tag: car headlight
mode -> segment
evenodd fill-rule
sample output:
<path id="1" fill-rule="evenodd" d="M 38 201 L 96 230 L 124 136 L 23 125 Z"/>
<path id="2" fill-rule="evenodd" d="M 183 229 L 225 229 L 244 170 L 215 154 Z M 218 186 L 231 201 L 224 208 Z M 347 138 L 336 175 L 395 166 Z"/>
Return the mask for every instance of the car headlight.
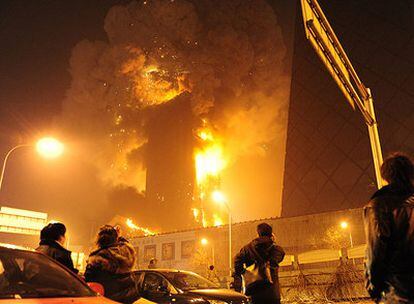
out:
<path id="1" fill-rule="evenodd" d="M 229 304 L 227 302 L 219 300 L 208 300 L 210 304 Z"/>

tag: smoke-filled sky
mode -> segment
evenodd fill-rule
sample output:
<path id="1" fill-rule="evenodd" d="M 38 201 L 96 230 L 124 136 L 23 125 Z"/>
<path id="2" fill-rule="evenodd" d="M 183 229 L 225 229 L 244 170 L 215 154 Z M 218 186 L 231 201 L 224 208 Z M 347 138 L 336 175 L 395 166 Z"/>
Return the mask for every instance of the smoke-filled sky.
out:
<path id="1" fill-rule="evenodd" d="M 234 0 L 230 1 L 196 0 L 149 1 L 84 1 L 27 3 L 22 1 L 2 1 L 0 8 L 0 38 L 2 42 L 0 64 L 0 100 L 2 108 L 0 128 L 0 149 L 5 152 L 8 146 L 48 133 L 60 135 L 67 144 L 67 152 L 63 158 L 48 164 L 29 151 L 22 151 L 11 160 L 3 191 L 0 195 L 2 205 L 44 211 L 73 225 L 80 238 L 88 238 L 91 229 L 117 213 L 132 217 L 146 225 L 151 225 L 151 220 L 143 215 L 145 208 L 141 193 L 145 188 L 145 166 L 147 137 L 146 122 L 157 117 L 157 105 L 170 102 L 170 97 L 184 90 L 191 92 L 192 109 L 196 124 L 204 120 L 221 140 L 228 165 L 221 178 L 222 188 L 227 194 L 237 221 L 279 215 L 288 103 L 290 84 L 290 65 L 294 9 L 282 2 Z"/>

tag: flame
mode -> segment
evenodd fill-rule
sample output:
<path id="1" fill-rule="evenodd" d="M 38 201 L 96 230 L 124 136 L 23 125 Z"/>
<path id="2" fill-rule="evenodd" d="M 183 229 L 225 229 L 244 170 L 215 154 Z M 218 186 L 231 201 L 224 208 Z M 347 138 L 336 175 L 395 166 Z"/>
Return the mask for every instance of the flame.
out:
<path id="1" fill-rule="evenodd" d="M 126 221 L 126 225 L 130 228 L 134 230 L 137 230 L 143 232 L 145 236 L 156 235 L 156 233 L 146 228 L 140 227 L 135 224 L 132 220 L 128 218 Z"/>
<path id="2" fill-rule="evenodd" d="M 195 158 L 196 166 L 196 176 L 198 184 L 201 184 L 207 180 L 209 176 L 217 177 L 221 171 L 226 167 L 226 163 L 223 157 L 223 153 L 222 148 L 218 145 L 213 145 L 197 153 Z"/>
<path id="3" fill-rule="evenodd" d="M 195 151 L 195 165 L 196 171 L 197 191 L 200 204 L 202 208 L 194 208 L 192 209 L 195 221 L 199 223 L 202 223 L 203 227 L 212 226 L 220 226 L 225 224 L 218 214 L 211 209 L 217 207 L 209 202 L 212 193 L 219 188 L 220 178 L 221 173 L 227 167 L 227 162 L 225 158 L 221 140 L 215 136 L 211 128 L 207 128 L 208 122 L 203 120 L 204 127 L 197 131 L 197 136 L 200 141 L 200 146 Z"/>
<path id="4" fill-rule="evenodd" d="M 214 220 L 213 224 L 215 227 L 220 226 L 222 226 L 224 224 L 223 220 L 218 216 L 220 215 L 214 214 L 213 217 L 213 222 Z"/>
<path id="5" fill-rule="evenodd" d="M 209 177 L 217 177 L 226 166 L 227 164 L 224 157 L 223 149 L 220 143 L 214 136 L 211 130 L 206 128 L 198 131 L 198 136 L 203 142 L 203 147 L 197 150 L 195 156 L 196 176 L 198 185 L 205 183 Z"/>
<path id="6" fill-rule="evenodd" d="M 200 214 L 200 212 L 201 214 L 200 209 L 196 208 L 192 208 L 193 215 L 195 220 L 197 221 L 195 222 L 199 222 Z"/>
<path id="7" fill-rule="evenodd" d="M 132 48 L 128 50 L 133 58 L 126 61 L 121 68 L 121 73 L 129 76 L 133 84 L 135 95 L 144 105 L 149 106 L 158 105 L 167 102 L 171 100 L 185 91 L 190 91 L 187 81 L 186 72 L 175 71 L 171 72 L 155 64 L 148 64 L 146 57 L 137 49 Z"/>

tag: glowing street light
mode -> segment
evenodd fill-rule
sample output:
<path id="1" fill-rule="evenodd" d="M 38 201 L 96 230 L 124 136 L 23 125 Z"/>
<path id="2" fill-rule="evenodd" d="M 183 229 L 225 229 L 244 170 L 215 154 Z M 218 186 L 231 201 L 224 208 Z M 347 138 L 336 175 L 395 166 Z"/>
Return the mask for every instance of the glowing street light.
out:
<path id="1" fill-rule="evenodd" d="M 36 143 L 36 149 L 39 154 L 44 157 L 49 159 L 58 157 L 63 154 L 64 150 L 64 145 L 59 141 L 54 138 L 50 137 L 46 137 L 41 139 Z"/>
<path id="2" fill-rule="evenodd" d="M 344 230 L 348 230 L 349 232 L 349 236 L 351 249 L 353 246 L 353 244 L 352 231 L 351 231 L 349 223 L 345 221 L 342 221 L 340 224 L 340 228 Z"/>
<path id="3" fill-rule="evenodd" d="M 211 195 L 211 199 L 218 204 L 225 205 L 227 209 L 228 213 L 229 237 L 229 272 L 231 277 L 232 275 L 232 219 L 231 210 L 226 197 L 221 191 L 217 190 L 214 190 Z"/>
<path id="4" fill-rule="evenodd" d="M 349 226 L 348 222 L 344 221 L 343 220 L 340 224 L 340 227 L 343 229 L 347 229 Z"/>
<path id="5" fill-rule="evenodd" d="M 49 159 L 58 157 L 63 153 L 64 149 L 64 145 L 57 140 L 51 137 L 46 137 L 39 140 L 36 144 L 36 149 L 39 154 L 44 157 Z M 20 144 L 12 148 L 7 152 L 3 162 L 2 170 L 0 176 L 0 191 L 1 191 L 3 183 L 6 167 L 9 158 L 13 152 L 21 148 L 30 147 L 34 144 Z"/>
<path id="6" fill-rule="evenodd" d="M 201 245 L 206 246 L 209 244 L 208 240 L 206 238 L 202 238 L 200 241 Z"/>

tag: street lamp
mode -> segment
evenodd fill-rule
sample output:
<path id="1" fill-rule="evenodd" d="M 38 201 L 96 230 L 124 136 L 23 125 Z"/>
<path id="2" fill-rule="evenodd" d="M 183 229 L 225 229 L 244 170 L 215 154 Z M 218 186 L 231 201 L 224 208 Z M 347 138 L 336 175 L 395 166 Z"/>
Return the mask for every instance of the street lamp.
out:
<path id="1" fill-rule="evenodd" d="M 58 157 L 63 153 L 64 149 L 64 145 L 57 140 L 51 137 L 40 138 L 36 144 L 36 149 L 39 154 L 44 157 L 49 159 Z M 0 176 L 0 191 L 1 191 L 3 183 L 6 168 L 8 160 L 12 153 L 17 150 L 21 148 L 29 147 L 33 147 L 33 144 L 21 144 L 16 146 L 15 146 L 8 151 L 3 161 L 2 170 Z"/>
<path id="2" fill-rule="evenodd" d="M 228 215 L 229 235 L 229 273 L 231 277 L 232 275 L 232 219 L 231 210 L 225 195 L 220 191 L 216 190 L 212 192 L 211 196 L 212 200 L 218 204 L 225 205 L 226 209 L 227 207 Z"/>
<path id="3" fill-rule="evenodd" d="M 36 144 L 36 149 L 38 153 L 44 157 L 49 159 L 58 157 L 63 153 L 64 149 L 64 145 L 59 141 L 51 137 L 47 137 L 40 139 Z"/>
<path id="4" fill-rule="evenodd" d="M 212 259 L 212 265 L 215 266 L 215 251 L 214 244 L 211 244 L 211 249 L 212 253 L 211 251 Z M 200 241 L 200 242 L 203 247 L 207 247 L 209 244 L 209 243 L 208 239 L 204 238 L 203 237 Z"/>
<path id="5" fill-rule="evenodd" d="M 346 230 L 350 231 L 349 232 L 349 236 L 351 248 L 353 248 L 353 244 L 352 231 L 351 231 L 349 223 L 345 221 L 342 221 L 340 224 L 341 229 Z"/>

